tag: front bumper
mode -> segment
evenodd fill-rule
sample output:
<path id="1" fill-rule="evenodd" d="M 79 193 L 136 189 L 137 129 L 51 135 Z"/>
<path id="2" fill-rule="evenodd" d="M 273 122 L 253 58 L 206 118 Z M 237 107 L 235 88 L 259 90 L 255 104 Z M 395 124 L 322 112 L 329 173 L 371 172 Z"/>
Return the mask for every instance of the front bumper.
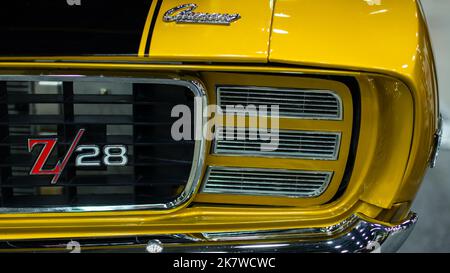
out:
<path id="1" fill-rule="evenodd" d="M 339 253 L 370 252 L 393 252 L 397 251 L 410 234 L 417 220 L 416 214 L 411 213 L 405 222 L 395 226 L 389 226 L 377 223 L 355 214 L 339 224 L 324 228 L 315 228 L 269 231 L 259 231 L 216 233 L 208 233 L 184 235 L 167 235 L 146 237 L 120 238 L 58 240 L 38 241 L 16 241 L 0 242 L 0 252 L 98 252 L 102 253 L 123 252 L 178 253 L 187 253 L 192 252 L 197 253 L 220 252 L 238 253 L 287 252 L 335 252 Z"/>

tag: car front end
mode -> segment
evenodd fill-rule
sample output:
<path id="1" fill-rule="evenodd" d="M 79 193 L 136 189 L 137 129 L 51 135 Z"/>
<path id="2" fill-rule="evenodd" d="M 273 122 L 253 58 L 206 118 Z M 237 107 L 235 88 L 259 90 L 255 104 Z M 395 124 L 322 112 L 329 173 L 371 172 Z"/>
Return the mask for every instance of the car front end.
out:
<path id="1" fill-rule="evenodd" d="M 128 3 L 69 1 L 18 1 L 8 4 L 9 14 L 1 19 L 0 76 L 0 252 L 66 252 L 78 247 L 84 252 L 347 252 L 396 251 L 407 238 L 418 219 L 410 209 L 427 169 L 433 165 L 438 148 L 440 133 L 438 94 L 433 54 L 426 24 L 419 1 L 401 0 L 382 1 L 286 0 L 199 0 L 188 3 L 177 0 L 153 0 Z M 247 111 L 256 109 L 256 116 Z"/>

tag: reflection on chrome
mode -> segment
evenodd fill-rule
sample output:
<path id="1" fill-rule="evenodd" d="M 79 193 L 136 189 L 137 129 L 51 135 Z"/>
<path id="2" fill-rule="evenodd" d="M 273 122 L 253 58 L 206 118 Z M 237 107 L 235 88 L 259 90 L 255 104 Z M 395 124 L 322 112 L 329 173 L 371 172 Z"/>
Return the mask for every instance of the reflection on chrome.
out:
<path id="1" fill-rule="evenodd" d="M 361 216 L 355 215 L 340 223 L 326 228 L 313 228 L 282 230 L 258 231 L 224 232 L 205 233 L 184 235 L 158 235 L 113 239 L 109 243 L 107 238 L 77 240 L 83 253 L 94 252 L 109 252 L 172 253 L 247 253 L 300 252 L 332 252 L 336 253 L 375 252 L 396 252 L 409 235 L 418 219 L 412 212 L 404 223 L 394 226 L 388 226 L 377 223 L 373 223 Z M 25 252 L 64 252 L 61 248 L 62 243 L 55 239 L 53 243 L 21 240 L 17 241 L 0 242 L 0 251 L 19 248 Z"/>
<path id="2" fill-rule="evenodd" d="M 338 252 L 342 253 L 371 252 L 377 253 L 382 252 L 396 252 L 406 239 L 417 221 L 417 217 L 413 212 L 404 223 L 391 227 L 375 223 L 369 222 L 356 215 L 351 216 L 346 220 L 336 225 L 324 228 L 314 229 L 280 230 L 276 231 L 244 232 L 210 233 L 201 234 L 207 239 L 205 240 L 219 242 L 223 244 L 234 241 L 239 242 L 246 241 L 250 241 L 246 246 L 247 249 L 257 249 L 258 252 L 275 252 L 279 251 L 288 252 Z M 235 252 L 232 245 L 228 245 L 228 252 Z M 324 240 L 324 236 L 335 238 Z M 259 241 L 263 241 L 266 243 L 256 244 Z M 267 243 L 268 239 L 274 243 Z"/>

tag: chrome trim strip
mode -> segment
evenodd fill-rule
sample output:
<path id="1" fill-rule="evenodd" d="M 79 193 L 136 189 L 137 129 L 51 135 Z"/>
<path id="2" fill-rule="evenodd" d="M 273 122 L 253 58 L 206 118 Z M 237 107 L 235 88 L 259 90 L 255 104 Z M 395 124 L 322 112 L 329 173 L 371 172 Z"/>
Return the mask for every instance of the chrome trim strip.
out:
<path id="1" fill-rule="evenodd" d="M 211 194 L 243 195 L 250 196 L 271 196 L 275 197 L 296 198 L 315 198 L 323 194 L 328 187 L 332 180 L 334 172 L 330 171 L 322 171 L 300 170 L 277 169 L 255 168 L 241 168 L 235 167 L 213 166 L 208 166 L 206 172 L 203 184 L 201 188 L 201 192 Z M 240 171 L 250 171 L 259 172 L 263 173 L 265 171 L 272 172 L 276 172 L 290 174 L 300 173 L 301 172 L 311 174 L 323 174 L 327 175 L 326 179 L 320 187 L 312 194 L 308 195 L 280 194 L 275 194 L 278 192 L 274 189 L 273 193 L 266 192 L 268 193 L 256 192 L 256 190 L 252 194 L 251 190 L 248 190 L 237 193 L 238 192 L 225 191 L 208 189 L 207 186 L 211 173 L 212 169 L 217 170 L 235 171 L 238 176 Z"/>
<path id="2" fill-rule="evenodd" d="M 209 233 L 202 233 L 202 236 L 209 241 L 229 241 L 252 240 L 261 240 L 304 237 L 305 238 L 317 238 L 325 235 L 330 237 L 342 232 L 350 228 L 355 225 L 361 219 L 356 216 L 357 215 L 353 215 L 336 225 L 323 228 L 315 228 L 293 229 L 279 230 L 257 231 L 253 231 Z"/>
<path id="3" fill-rule="evenodd" d="M 332 226 L 316 228 L 258 231 L 222 232 L 194 234 L 190 235 L 184 234 L 141 236 L 125 238 L 119 241 L 115 238 L 87 238 L 77 239 L 73 238 L 42 241 L 36 240 L 8 241 L 0 241 L 0 252 L 67 252 L 71 250 L 66 248 L 67 244 L 74 241 L 79 242 L 81 253 L 95 252 L 100 253 L 124 252 L 145 253 L 236 253 L 315 252 L 351 253 L 360 252 L 396 252 L 408 237 L 417 222 L 417 215 L 411 212 L 405 221 L 397 225 L 391 226 L 374 222 L 358 215 L 353 215 L 341 222 Z"/>
<path id="4" fill-rule="evenodd" d="M 220 96 L 221 89 L 229 89 L 242 90 L 242 89 L 259 91 L 257 90 L 272 91 L 296 92 L 301 91 L 313 91 L 319 93 L 323 93 L 331 95 L 338 101 L 338 105 L 339 109 L 338 116 L 334 117 L 317 117 L 312 115 L 310 116 L 299 116 L 283 115 L 279 112 L 279 118 L 297 119 L 318 120 L 343 120 L 343 111 L 344 106 L 341 98 L 335 91 L 331 90 L 308 89 L 304 88 L 305 89 L 297 88 L 298 89 L 292 88 L 282 88 L 259 86 L 227 86 L 216 86 L 216 102 L 218 106 L 217 112 L 222 115 L 227 113 L 222 109 L 221 94 Z M 244 115 L 241 113 L 232 113 L 240 116 Z M 248 114 L 249 113 L 245 113 L 244 116 Z M 266 110 L 269 112 L 269 109 Z M 245 91 L 242 92 L 245 93 Z"/>
<path id="5" fill-rule="evenodd" d="M 66 207 L 40 208 L 0 208 L 0 213 L 51 213 L 74 212 L 96 212 L 119 211 L 142 210 L 150 209 L 161 210 L 166 210 L 178 207 L 188 202 L 194 194 L 200 183 L 200 179 L 203 172 L 203 168 L 206 156 L 206 141 L 201 134 L 201 139 L 195 141 L 194 155 L 190 174 L 184 190 L 174 201 L 166 203 L 158 204 L 126 205 L 102 206 L 88 206 Z M 190 77 L 170 78 L 164 78 L 160 77 L 156 78 L 117 77 L 92 76 L 76 75 L 43 75 L 39 76 L 27 75 L 0 75 L 0 81 L 66 81 L 96 82 L 100 81 L 105 82 L 123 82 L 165 84 L 184 86 L 192 91 L 195 97 L 200 98 L 201 105 L 201 109 L 197 109 L 196 113 L 202 116 L 200 125 L 202 129 L 204 124 L 208 121 L 202 114 L 203 110 L 207 105 L 207 94 L 206 89 L 203 84 L 198 79 Z"/>
<path id="6" fill-rule="evenodd" d="M 429 164 L 430 168 L 435 168 L 439 156 L 440 148 L 443 136 L 443 125 L 444 119 L 443 121 L 442 115 L 439 115 L 438 124 L 436 132 L 434 136 L 434 142 L 431 157 Z"/>
<path id="7" fill-rule="evenodd" d="M 213 139 L 212 153 L 216 155 L 231 156 L 246 156 L 253 157 L 276 158 L 294 158 L 298 159 L 319 160 L 325 160 L 330 161 L 337 160 L 339 155 L 341 143 L 342 132 L 333 132 L 297 130 L 278 130 L 279 134 L 284 132 L 289 133 L 299 133 L 307 135 L 307 134 L 326 135 L 332 135 L 336 136 L 336 144 L 334 148 L 334 154 L 328 157 L 318 157 L 303 155 L 295 155 L 295 153 L 290 154 L 286 152 L 284 152 L 277 154 L 276 150 L 272 151 L 265 152 L 261 151 L 250 151 L 242 150 L 232 153 L 229 151 L 222 151 L 217 147 L 219 141 L 217 137 L 217 129 L 226 130 L 229 126 L 224 127 L 218 127 L 216 128 L 214 140 Z M 245 127 L 246 133 L 249 128 Z M 243 128 L 241 127 L 233 127 L 236 128 Z M 241 139 L 236 141 L 242 141 Z M 248 140 L 250 142 L 254 140 Z"/>

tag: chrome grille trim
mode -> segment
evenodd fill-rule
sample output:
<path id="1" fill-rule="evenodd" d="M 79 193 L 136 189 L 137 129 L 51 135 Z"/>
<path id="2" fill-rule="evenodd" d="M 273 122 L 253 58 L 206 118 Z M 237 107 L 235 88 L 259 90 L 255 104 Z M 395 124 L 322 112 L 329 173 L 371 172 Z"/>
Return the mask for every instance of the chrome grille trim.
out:
<path id="1" fill-rule="evenodd" d="M 214 193 L 244 195 L 284 197 L 295 197 L 293 198 L 306 197 L 310 198 L 320 196 L 327 188 L 332 178 L 333 172 L 329 171 L 314 171 L 296 170 L 274 169 L 250 168 L 223 167 L 209 166 L 206 173 L 205 180 L 202 190 L 203 193 Z"/>
<path id="2" fill-rule="evenodd" d="M 342 101 L 338 94 L 333 91 L 329 90 L 297 89 L 264 87 L 246 86 L 221 86 L 217 88 L 217 104 L 225 114 L 226 112 L 226 105 L 241 105 L 245 106 L 252 105 L 258 107 L 262 105 L 279 105 L 279 113 L 280 117 L 309 119 L 342 120 L 343 106 Z M 241 115 L 246 113 L 234 111 L 233 112 Z"/>
<path id="3" fill-rule="evenodd" d="M 216 127 L 215 134 L 215 138 L 213 144 L 213 153 L 223 155 L 259 156 L 260 157 L 297 158 L 319 160 L 337 160 L 338 158 L 341 139 L 341 132 L 335 132 L 307 131 L 285 130 L 279 130 L 277 139 L 271 139 L 268 137 L 259 137 L 262 136 L 270 135 L 270 131 L 262 134 L 258 132 L 256 139 L 252 139 L 248 128 Z M 279 142 L 275 150 L 261 150 L 262 145 L 268 145 L 275 140 Z M 233 139 L 227 140 L 226 135 L 227 130 L 233 130 Z"/>
<path id="4" fill-rule="evenodd" d="M 192 160 L 192 166 L 185 188 L 176 199 L 165 203 L 151 204 L 117 205 L 67 206 L 45 207 L 34 208 L 30 207 L 20 207 L 16 208 L 0 207 L 0 214 L 17 213 L 65 213 L 94 212 L 124 211 L 141 210 L 166 210 L 176 208 L 188 202 L 193 196 L 199 185 L 203 170 L 206 154 L 206 141 L 204 137 L 195 141 L 194 156 Z M 100 81 L 108 81 L 118 83 L 124 82 L 143 83 L 168 84 L 183 86 L 189 89 L 198 98 L 199 108 L 200 114 L 206 106 L 208 101 L 206 89 L 201 81 L 195 78 L 187 76 L 181 77 L 148 77 L 144 78 L 140 77 L 125 77 L 103 76 L 69 75 L 0 75 L 0 81 L 77 81 L 81 82 Z M 200 127 L 207 122 L 207 117 L 202 117 Z"/>

